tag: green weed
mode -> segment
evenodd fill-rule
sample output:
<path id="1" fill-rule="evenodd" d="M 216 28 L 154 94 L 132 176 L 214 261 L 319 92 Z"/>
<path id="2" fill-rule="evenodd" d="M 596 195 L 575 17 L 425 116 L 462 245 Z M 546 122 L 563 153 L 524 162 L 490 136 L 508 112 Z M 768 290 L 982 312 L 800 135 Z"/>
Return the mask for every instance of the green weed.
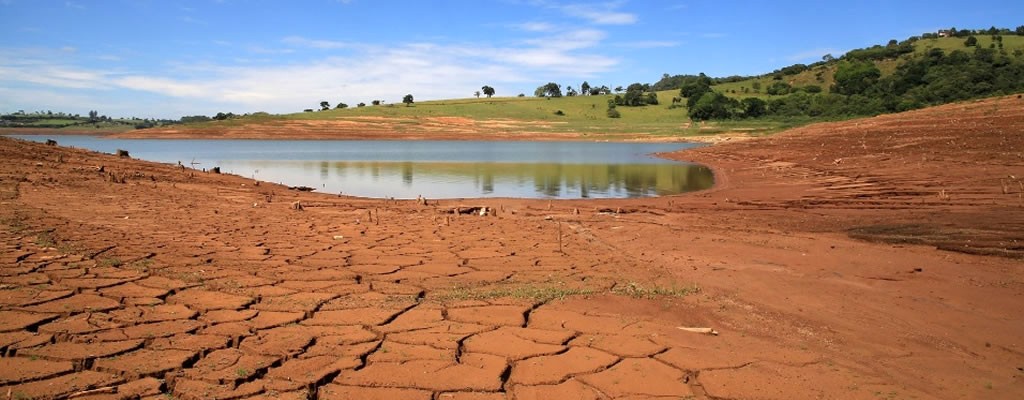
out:
<path id="1" fill-rule="evenodd" d="M 661 286 L 644 286 L 635 282 L 631 282 L 623 285 L 617 285 L 612 289 L 612 293 L 635 298 L 651 299 L 663 297 L 684 297 L 701 292 L 701 288 L 695 284 L 680 287 L 676 286 L 665 287 Z"/>

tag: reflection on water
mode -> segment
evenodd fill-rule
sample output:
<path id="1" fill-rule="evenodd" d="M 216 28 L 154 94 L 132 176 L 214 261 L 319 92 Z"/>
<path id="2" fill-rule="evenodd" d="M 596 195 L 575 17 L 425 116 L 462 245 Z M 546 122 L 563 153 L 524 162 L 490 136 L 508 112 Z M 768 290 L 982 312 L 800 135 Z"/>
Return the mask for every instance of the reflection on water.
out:
<path id="1" fill-rule="evenodd" d="M 321 192 L 370 197 L 414 198 L 420 195 L 430 198 L 495 197 L 560 198 L 617 198 L 665 195 L 705 189 L 713 185 L 713 174 L 704 166 L 674 162 L 650 156 L 653 152 L 666 152 L 694 146 L 689 144 L 561 142 L 385 141 L 295 140 L 137 140 L 107 139 L 85 136 L 51 136 L 15 136 L 23 139 L 41 141 L 51 138 L 64 145 L 111 153 L 118 148 L 129 150 L 133 157 L 159 162 L 193 164 L 199 169 L 220 166 L 223 172 L 295 186 L 310 186 Z"/>
<path id="2" fill-rule="evenodd" d="M 673 194 L 709 188 L 713 183 L 713 177 L 709 169 L 703 166 L 677 163 L 643 164 L 570 164 L 548 163 L 410 162 L 338 161 L 334 162 L 264 161 L 230 161 L 222 164 L 223 170 L 245 175 L 253 170 L 257 179 L 314 187 L 322 192 L 351 194 L 369 197 L 415 198 L 418 194 L 430 198 L 483 197 L 622 198 Z"/>

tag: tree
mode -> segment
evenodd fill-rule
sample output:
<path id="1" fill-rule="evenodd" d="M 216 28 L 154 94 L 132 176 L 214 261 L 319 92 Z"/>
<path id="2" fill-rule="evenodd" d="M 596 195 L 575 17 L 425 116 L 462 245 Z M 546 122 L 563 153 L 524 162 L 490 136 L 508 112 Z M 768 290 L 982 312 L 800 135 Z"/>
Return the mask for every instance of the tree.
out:
<path id="1" fill-rule="evenodd" d="M 975 36 L 971 35 L 964 42 L 964 46 L 967 47 L 973 47 L 977 45 L 977 39 Z"/>
<path id="2" fill-rule="evenodd" d="M 614 90 L 616 93 L 620 93 L 624 90 L 622 86 L 616 86 L 614 89 Z"/>
<path id="3" fill-rule="evenodd" d="M 583 95 L 589 95 L 591 90 L 591 88 L 588 82 L 584 81 L 580 86 L 580 93 Z"/>
<path id="4" fill-rule="evenodd" d="M 412 94 L 408 94 L 403 97 L 403 98 L 402 102 L 406 104 L 407 107 L 412 105 L 414 102 L 414 98 Z"/>
<path id="5" fill-rule="evenodd" d="M 644 90 L 643 89 L 643 85 L 639 83 L 635 83 L 628 86 L 624 95 L 622 105 L 629 106 L 641 106 L 645 104 L 643 97 Z"/>
<path id="6" fill-rule="evenodd" d="M 755 97 L 746 98 L 741 101 L 741 104 L 743 108 L 743 116 L 747 118 L 756 118 L 764 115 L 767 111 L 767 104 L 765 101 Z"/>
<path id="7" fill-rule="evenodd" d="M 708 76 L 701 72 L 698 77 L 689 81 L 681 86 L 680 91 L 680 96 L 690 99 L 694 102 L 698 99 L 705 93 L 711 90 L 710 88 L 712 81 Z"/>
<path id="8" fill-rule="evenodd" d="M 325 111 L 331 108 L 329 102 L 325 101 L 321 101 L 320 103 L 320 107 L 322 111 Z"/>
<path id="9" fill-rule="evenodd" d="M 553 82 L 550 82 L 546 84 L 539 87 L 535 91 L 535 96 L 540 97 L 562 97 L 561 86 Z"/>
<path id="10" fill-rule="evenodd" d="M 792 86 L 785 82 L 778 81 L 773 83 L 767 88 L 766 93 L 770 95 L 784 95 L 789 94 L 792 90 Z"/>
<path id="11" fill-rule="evenodd" d="M 474 94 L 475 97 L 478 98 L 480 97 L 481 92 L 479 91 L 475 91 Z"/>
<path id="12" fill-rule="evenodd" d="M 373 100 L 371 103 L 372 105 L 377 106 L 381 105 L 382 100 Z"/>
<path id="13" fill-rule="evenodd" d="M 835 83 L 832 88 L 832 92 L 845 95 L 862 94 L 869 88 L 877 82 L 881 75 L 880 71 L 871 61 L 859 62 L 849 62 L 845 61 L 840 63 L 834 75 Z"/>
<path id="14" fill-rule="evenodd" d="M 720 93 L 712 91 L 703 94 L 695 104 L 689 110 L 688 114 L 691 119 L 695 120 L 726 119 L 732 117 L 733 113 L 733 109 L 739 108 L 739 102 Z"/>
<path id="15" fill-rule="evenodd" d="M 570 97 L 575 96 L 579 93 L 572 87 L 568 85 L 566 95 Z"/>
<path id="16" fill-rule="evenodd" d="M 481 91 L 482 89 L 484 95 L 485 95 L 489 98 L 493 96 L 495 93 L 495 89 L 492 87 L 486 85 L 481 88 Z"/>
<path id="17" fill-rule="evenodd" d="M 336 109 L 344 109 L 348 107 L 348 105 L 342 102 L 339 102 L 336 107 Z"/>
<path id="18" fill-rule="evenodd" d="M 357 104 L 357 107 L 361 108 L 366 106 L 367 105 L 363 102 L 361 102 Z"/>

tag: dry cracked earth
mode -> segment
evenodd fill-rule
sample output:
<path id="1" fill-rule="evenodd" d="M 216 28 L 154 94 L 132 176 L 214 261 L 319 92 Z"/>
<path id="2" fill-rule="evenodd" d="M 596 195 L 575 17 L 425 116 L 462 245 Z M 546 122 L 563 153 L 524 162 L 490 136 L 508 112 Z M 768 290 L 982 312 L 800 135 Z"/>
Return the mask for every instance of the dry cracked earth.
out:
<path id="1" fill-rule="evenodd" d="M 690 195 L 656 199 L 557 201 L 501 199 L 429 202 L 371 200 L 295 192 L 281 186 L 72 149 L 0 138 L 0 399 L 565 399 L 1020 398 L 1024 390 L 1022 228 L 1024 224 L 1024 113 L 1017 95 L 869 119 L 813 125 L 764 138 L 667 156 L 705 162 L 716 169 L 716 189 Z M 496 217 L 451 212 L 481 205 L 493 209 Z M 683 331 L 678 327 L 717 327 L 719 336 Z"/>
<path id="2" fill-rule="evenodd" d="M 273 184 L 256 187 L 242 178 L 211 175 L 3 139 L 5 152 L 0 241 L 0 396 L 11 398 L 103 398 L 478 399 L 707 397 L 698 375 L 751 362 L 732 353 L 713 337 L 685 332 L 638 314 L 604 313 L 572 298 L 612 302 L 682 302 L 695 288 L 650 290 L 625 279 L 618 269 L 636 269 L 630 276 L 640 283 L 656 272 L 640 263 L 584 243 L 586 235 L 567 235 L 575 226 L 541 218 L 513 217 L 517 210 L 499 210 L 499 217 L 449 214 L 447 206 L 351 199 L 305 200 L 305 211 L 292 210 L 291 192 Z M 556 238 L 564 228 L 564 244 Z"/>

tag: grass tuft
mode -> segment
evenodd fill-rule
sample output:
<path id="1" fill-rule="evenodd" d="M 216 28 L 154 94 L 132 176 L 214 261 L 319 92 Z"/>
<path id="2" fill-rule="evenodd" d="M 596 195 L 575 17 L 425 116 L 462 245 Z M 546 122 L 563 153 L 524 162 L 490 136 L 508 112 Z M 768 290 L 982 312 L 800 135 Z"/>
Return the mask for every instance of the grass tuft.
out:
<path id="1" fill-rule="evenodd" d="M 644 286 L 635 282 L 631 282 L 623 285 L 617 285 L 611 290 L 614 294 L 638 298 L 650 299 L 664 297 L 684 297 L 701 292 L 701 288 L 695 284 L 688 286 L 679 287 L 675 286 L 666 287 L 660 286 Z"/>
<path id="2" fill-rule="evenodd" d="M 473 300 L 487 300 L 503 298 L 509 298 L 529 300 L 545 303 L 555 300 L 562 300 L 568 297 L 590 295 L 596 293 L 592 290 L 588 289 L 569 288 L 552 286 L 520 286 L 518 287 L 504 287 L 480 289 L 458 287 L 437 296 L 432 296 L 433 299 L 441 302 Z"/>

